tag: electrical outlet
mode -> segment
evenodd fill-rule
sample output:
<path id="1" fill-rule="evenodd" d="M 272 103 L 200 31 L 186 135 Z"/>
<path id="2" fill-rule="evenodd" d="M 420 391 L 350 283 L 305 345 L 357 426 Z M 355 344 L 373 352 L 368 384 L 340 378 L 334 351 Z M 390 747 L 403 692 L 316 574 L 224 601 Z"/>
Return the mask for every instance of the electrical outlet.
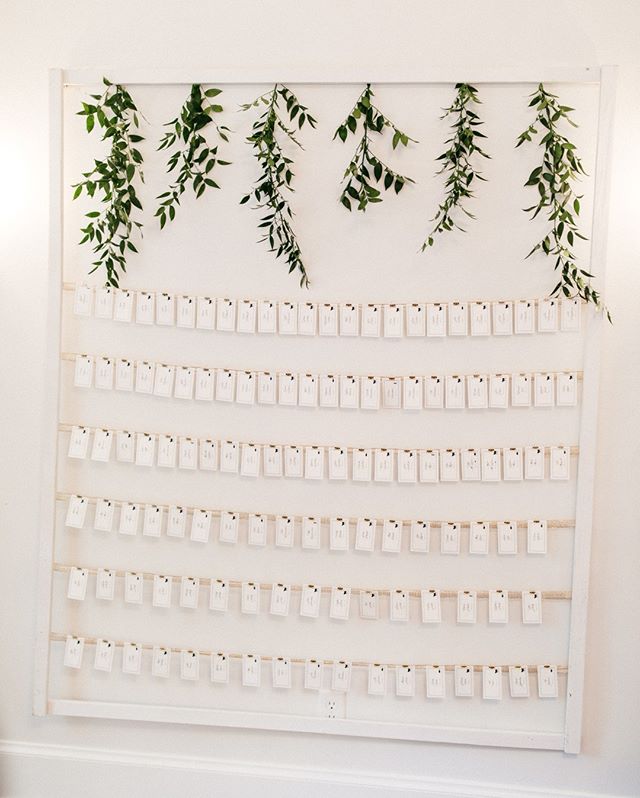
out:
<path id="1" fill-rule="evenodd" d="M 319 696 L 320 705 L 319 710 L 321 717 L 328 719 L 345 718 L 346 707 L 344 695 L 327 691 L 322 691 Z"/>

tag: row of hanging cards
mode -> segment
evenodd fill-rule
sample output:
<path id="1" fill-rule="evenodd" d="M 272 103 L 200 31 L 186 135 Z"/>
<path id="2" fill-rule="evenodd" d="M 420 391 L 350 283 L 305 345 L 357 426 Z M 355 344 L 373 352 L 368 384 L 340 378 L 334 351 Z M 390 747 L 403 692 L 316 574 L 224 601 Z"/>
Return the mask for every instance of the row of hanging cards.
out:
<path id="1" fill-rule="evenodd" d="M 352 611 L 352 595 L 359 598 L 359 618 L 376 621 L 381 618 L 382 604 L 386 605 L 387 618 L 392 622 L 406 622 L 419 619 L 422 623 L 441 623 L 443 619 L 441 590 L 437 589 L 412 590 L 401 588 L 390 590 L 363 589 L 340 586 L 325 588 L 316 584 L 294 585 L 283 583 L 262 585 L 254 581 L 235 582 L 223 579 L 203 579 L 188 576 L 178 577 L 161 574 L 151 575 L 129 570 L 123 574 L 107 568 L 99 568 L 96 575 L 95 595 L 98 600 L 114 600 L 117 577 L 121 576 L 123 600 L 129 604 L 143 604 L 146 584 L 151 588 L 146 592 L 152 607 L 169 609 L 174 602 L 173 585 L 175 579 L 179 586 L 177 604 L 180 608 L 197 609 L 200 603 L 201 581 L 210 584 L 208 609 L 226 613 L 230 606 L 230 590 L 240 594 L 239 611 L 245 615 L 258 615 L 261 610 L 261 592 L 268 592 L 268 614 L 285 617 L 292 611 L 292 596 L 297 596 L 297 612 L 301 617 L 320 618 L 324 598 L 324 610 L 330 619 L 348 620 Z M 521 605 L 521 619 L 523 624 L 542 624 L 543 592 L 536 590 L 519 591 L 515 595 L 503 589 L 494 589 L 480 595 L 486 598 L 488 624 L 507 624 L 510 619 L 509 605 L 516 595 Z M 479 593 L 474 590 L 460 590 L 455 593 L 456 601 L 455 621 L 460 624 L 477 624 Z M 76 601 L 85 601 L 90 573 L 88 568 L 72 566 L 69 571 L 67 598 Z M 412 598 L 420 611 L 412 610 Z"/>
<path id="2" fill-rule="evenodd" d="M 74 383 L 75 387 L 131 392 L 168 398 L 208 401 L 233 402 L 248 405 L 255 404 L 376 410 L 383 409 L 475 409 L 519 407 L 571 407 L 578 403 L 578 372 L 546 372 L 505 374 L 382 376 L 370 376 L 257 371 L 175 365 L 144 360 L 75 354 Z"/>
<path id="3" fill-rule="evenodd" d="M 439 532 L 441 554 L 460 555 L 463 530 L 468 528 L 468 550 L 470 554 L 489 554 L 491 533 L 495 530 L 497 553 L 507 555 L 518 554 L 518 522 L 509 520 L 492 523 L 485 521 L 460 522 L 454 521 L 433 523 L 427 520 L 406 521 L 391 519 L 360 518 L 354 519 L 339 517 L 325 519 L 309 516 L 300 517 L 251 513 L 246 519 L 246 541 L 249 546 L 264 547 L 271 540 L 276 547 L 292 547 L 297 539 L 303 549 L 318 550 L 325 543 L 331 551 L 356 551 L 398 553 L 405 549 L 407 539 L 409 552 L 430 553 L 432 532 Z M 197 542 L 208 542 L 213 534 L 220 543 L 237 544 L 240 536 L 241 513 L 230 510 L 218 511 L 201 508 L 190 508 L 174 505 L 167 507 L 151 503 L 119 502 L 99 497 L 95 502 L 93 529 L 103 532 L 117 531 L 124 535 L 137 535 L 142 525 L 142 535 L 157 538 L 164 533 L 169 537 L 190 539 Z M 528 554 L 547 554 L 548 522 L 538 519 L 526 521 L 526 550 Z M 82 530 L 86 525 L 90 499 L 76 494 L 68 499 L 65 526 Z M 116 507 L 118 511 L 118 520 L 116 524 Z"/>
<path id="4" fill-rule="evenodd" d="M 442 303 L 409 303 L 365 304 L 327 302 L 323 303 L 248 299 L 240 300 L 106 287 L 94 288 L 84 285 L 76 285 L 73 305 L 75 315 L 132 322 L 230 332 L 290 335 L 353 336 L 399 338 L 404 337 L 485 336 L 580 330 L 580 299 L 556 299 L 552 298 L 497 301 L 465 301 Z"/>
<path id="5" fill-rule="evenodd" d="M 163 646 L 153 646 L 150 652 L 150 671 L 153 676 L 167 678 L 172 675 L 172 654 L 178 654 L 179 663 L 178 674 L 182 680 L 196 681 L 201 678 L 200 660 L 209 659 L 209 679 L 214 684 L 229 684 L 236 661 L 240 668 L 240 682 L 243 687 L 260 687 L 263 683 L 262 670 L 270 665 L 272 687 L 290 689 L 294 685 L 293 666 L 301 666 L 304 671 L 301 687 L 308 690 L 330 689 L 344 693 L 352 688 L 352 672 L 363 671 L 367 675 L 364 688 L 370 696 L 383 696 L 387 694 L 389 676 L 395 673 L 395 694 L 403 698 L 417 695 L 417 683 L 423 683 L 425 698 L 440 699 L 447 697 L 447 672 L 453 677 L 453 696 L 461 698 L 472 698 L 475 694 L 476 671 L 480 679 L 482 699 L 501 700 L 503 696 L 503 671 L 508 673 L 509 694 L 511 698 L 530 698 L 530 669 L 536 673 L 539 699 L 558 698 L 558 666 L 547 664 L 531 667 L 520 665 L 503 666 L 487 665 L 479 667 L 464 665 L 447 666 L 441 665 L 389 665 L 382 663 L 354 664 L 345 660 L 327 663 L 323 660 L 311 659 L 300 661 L 284 656 L 265 657 L 255 654 L 231 655 L 222 651 L 204 654 L 194 649 L 175 649 Z M 95 647 L 93 666 L 96 671 L 109 672 L 113 670 L 116 651 L 121 649 L 121 672 L 130 675 L 141 675 L 145 646 L 136 642 L 119 643 L 105 637 L 91 642 Z M 64 666 L 77 670 L 83 667 L 85 638 L 68 634 L 65 640 Z M 325 670 L 330 673 L 330 683 L 324 679 Z M 421 679 L 416 678 L 419 672 L 424 672 Z"/>
<path id="6" fill-rule="evenodd" d="M 114 448 L 116 461 L 146 467 L 176 468 L 238 474 L 245 477 L 276 477 L 341 480 L 411 483 L 478 481 L 486 482 L 534 480 L 544 479 L 546 475 L 545 460 L 549 460 L 548 477 L 553 480 L 569 480 L 571 448 L 563 445 L 494 448 L 440 449 L 376 449 L 335 446 L 242 443 L 237 441 L 202 439 L 173 435 L 89 427 L 73 425 L 70 430 L 68 458 L 108 462 Z"/>

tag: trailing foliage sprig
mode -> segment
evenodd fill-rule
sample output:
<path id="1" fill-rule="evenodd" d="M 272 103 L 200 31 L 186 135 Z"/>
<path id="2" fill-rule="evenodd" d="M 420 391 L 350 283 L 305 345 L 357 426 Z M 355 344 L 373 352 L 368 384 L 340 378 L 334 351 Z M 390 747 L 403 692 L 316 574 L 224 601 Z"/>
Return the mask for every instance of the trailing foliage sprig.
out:
<path id="1" fill-rule="evenodd" d="M 368 203 L 377 203 L 382 201 L 381 191 L 373 184 L 379 184 L 384 175 L 383 186 L 385 191 L 393 186 L 395 193 L 399 193 L 407 182 L 414 183 L 412 179 L 395 172 L 377 157 L 371 149 L 371 134 L 382 134 L 385 128 L 393 130 L 392 146 L 394 150 L 399 145 L 406 147 L 410 141 L 417 143 L 389 120 L 371 101 L 374 94 L 368 83 L 350 113 L 335 132 L 334 136 L 345 142 L 349 134 L 356 134 L 358 121 L 362 120 L 363 135 L 343 176 L 343 189 L 339 200 L 348 210 L 352 210 L 352 200 L 357 202 L 357 210 L 366 211 Z"/>
<path id="2" fill-rule="evenodd" d="M 262 171 L 252 190 L 241 199 L 240 204 L 246 203 L 253 197 L 257 203 L 256 208 L 268 211 L 260 220 L 259 226 L 264 232 L 260 242 L 266 241 L 277 258 L 283 256 L 288 264 L 290 273 L 297 270 L 300 274 L 300 285 L 306 287 L 310 284 L 299 245 L 291 224 L 293 213 L 284 193 L 285 189 L 293 191 L 292 181 L 294 176 L 292 169 L 292 159 L 285 155 L 276 135 L 280 132 L 291 142 L 302 149 L 296 137 L 294 128 L 287 127 L 282 118 L 286 113 L 289 122 L 301 129 L 306 123 L 315 129 L 316 121 L 308 110 L 286 86 L 276 83 L 270 91 L 257 98 L 254 102 L 242 105 L 242 110 L 266 106 L 264 111 L 253 124 L 251 135 L 246 138 L 253 146 L 254 153 Z M 285 110 L 281 116 L 280 101 L 285 104 Z"/>
<path id="3" fill-rule="evenodd" d="M 577 296 L 599 309 L 603 308 L 599 292 L 591 287 L 590 280 L 594 276 L 577 265 L 573 247 L 576 239 L 587 240 L 577 227 L 581 195 L 577 195 L 573 189 L 574 182 L 586 173 L 574 145 L 557 129 L 563 120 L 573 127 L 577 127 L 568 114 L 575 109 L 559 104 L 557 96 L 547 91 L 540 83 L 528 106 L 535 107 L 536 119 L 518 138 L 516 148 L 527 142 L 532 142 L 539 132 L 543 133 L 538 144 L 543 148 L 541 165 L 533 170 L 524 186 L 536 187 L 539 197 L 538 202 L 524 211 L 532 213 L 532 220 L 544 211 L 552 227 L 542 240 L 528 253 L 527 258 L 540 250 L 546 255 L 555 258 L 554 269 L 560 272 L 560 278 L 551 293 L 553 297 L 561 293 L 567 297 Z M 605 309 L 610 322 L 609 311 Z"/>
<path id="4" fill-rule="evenodd" d="M 140 129 L 137 109 L 130 94 L 126 89 L 103 78 L 105 89 L 102 95 L 91 95 L 92 103 L 82 103 L 83 108 L 77 114 L 86 117 L 86 129 L 90 134 L 96 122 L 103 131 L 102 141 L 110 140 L 111 148 L 104 160 L 94 160 L 94 167 L 91 171 L 83 173 L 84 180 L 73 185 L 75 199 L 84 191 L 92 198 L 98 193 L 102 194 L 100 200 L 104 206 L 102 211 L 91 211 L 85 215 L 91 221 L 82 229 L 83 237 L 79 243 L 91 242 L 96 258 L 92 263 L 91 273 L 102 267 L 106 272 L 106 284 L 118 287 L 121 272 L 126 272 L 127 251 L 138 252 L 131 238 L 135 227 L 142 233 L 142 223 L 134 218 L 135 209 L 143 210 L 135 186 L 136 179 L 144 182 L 142 169 L 143 155 L 134 145 L 145 139 L 135 131 Z"/>
<path id="5" fill-rule="evenodd" d="M 454 134 L 445 142 L 450 146 L 436 160 L 444 162 L 436 174 L 447 174 L 445 185 L 445 199 L 439 206 L 436 214 L 432 220 L 435 224 L 431 232 L 422 245 L 421 252 L 434 245 L 434 235 L 455 229 L 465 232 L 456 219 L 455 211 L 460 211 L 470 218 L 476 217 L 464 206 L 463 202 L 474 197 L 473 184 L 474 180 L 486 180 L 472 163 L 473 155 L 491 158 L 479 145 L 477 139 L 487 137 L 477 129 L 482 123 L 477 114 L 470 108 L 474 104 L 480 104 L 476 87 L 466 83 L 459 83 L 455 86 L 456 96 L 452 105 L 445 109 L 442 119 L 453 116 L 454 120 L 451 126 Z"/>
<path id="6" fill-rule="evenodd" d="M 177 179 L 169 186 L 169 190 L 157 196 L 161 202 L 155 214 L 160 220 L 161 229 L 165 226 L 167 219 L 173 220 L 182 195 L 190 183 L 197 199 L 204 193 L 207 187 L 220 188 L 210 175 L 215 166 L 225 166 L 231 163 L 218 158 L 218 146 L 209 147 L 203 132 L 208 126 L 213 125 L 218 135 L 223 141 L 228 142 L 229 127 L 215 123 L 214 115 L 223 112 L 223 105 L 209 103 L 208 98 L 216 98 L 223 90 L 216 88 L 203 90 L 200 84 L 193 84 L 188 98 L 182 107 L 178 117 L 165 124 L 170 129 L 162 137 L 158 150 L 170 149 L 177 141 L 179 146 L 170 156 L 167 163 L 167 172 L 173 172 L 180 163 Z"/>

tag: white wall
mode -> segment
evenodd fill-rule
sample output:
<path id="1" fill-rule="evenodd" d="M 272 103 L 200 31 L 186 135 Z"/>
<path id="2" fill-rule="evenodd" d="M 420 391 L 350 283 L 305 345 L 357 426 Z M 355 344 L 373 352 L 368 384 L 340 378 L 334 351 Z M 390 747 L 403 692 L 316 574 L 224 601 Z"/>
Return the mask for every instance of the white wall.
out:
<path id="1" fill-rule="evenodd" d="M 0 5 L 0 49 L 3 71 L 0 129 L 1 174 L 4 178 L 0 201 L 1 258 L 0 325 L 3 364 L 1 498 L 3 612 L 0 691 L 0 736 L 5 754 L 0 775 L 1 796 L 81 795 L 91 779 L 90 795 L 120 794 L 127 784 L 134 795 L 177 794 L 188 787 L 191 794 L 284 795 L 299 793 L 294 774 L 302 765 L 315 773 L 328 770 L 327 780 L 305 790 L 312 795 L 361 795 L 377 778 L 378 794 L 402 794 L 421 787 L 435 795 L 475 795 L 473 783 L 486 783 L 484 795 L 524 795 L 529 787 L 546 796 L 556 792 L 631 795 L 639 794 L 637 722 L 629 708 L 637 690 L 638 637 L 628 620 L 638 552 L 640 512 L 633 489 L 640 476 L 638 461 L 639 412 L 633 398 L 638 389 L 638 321 L 633 302 L 640 288 L 637 192 L 640 164 L 636 142 L 639 117 L 640 55 L 637 50 L 640 8 L 635 2 L 566 2 L 445 4 L 440 2 L 349 0 L 341 3 L 259 2 L 131 4 L 121 0 L 45 3 L 4 0 Z M 109 68 L 267 64 L 285 71 L 289 64 L 318 68 L 327 63 L 367 67 L 455 65 L 463 78 L 474 64 L 486 64 L 489 52 L 492 65 L 617 63 L 621 66 L 614 154 L 607 296 L 616 323 L 606 330 L 588 650 L 584 753 L 575 759 L 557 753 L 471 749 L 301 735 L 30 718 L 30 703 L 37 537 L 37 493 L 47 248 L 47 68 L 54 66 Z M 158 773 L 145 767 L 168 757 L 175 767 L 195 766 L 194 771 Z M 74 745 L 92 749 L 72 763 Z M 122 764 L 107 764 L 115 756 Z"/>

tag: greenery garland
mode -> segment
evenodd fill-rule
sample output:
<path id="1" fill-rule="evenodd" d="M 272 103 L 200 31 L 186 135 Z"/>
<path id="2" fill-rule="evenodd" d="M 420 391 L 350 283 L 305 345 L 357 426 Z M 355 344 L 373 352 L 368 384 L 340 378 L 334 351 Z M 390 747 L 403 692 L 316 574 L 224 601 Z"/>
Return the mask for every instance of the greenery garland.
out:
<path id="1" fill-rule="evenodd" d="M 180 110 L 179 116 L 164 125 L 170 128 L 163 136 L 157 150 L 170 149 L 177 141 L 180 145 L 170 156 L 167 163 L 167 173 L 171 172 L 181 163 L 176 181 L 169 186 L 169 190 L 158 195 L 157 199 L 162 201 L 155 214 L 160 220 L 161 229 L 165 226 L 167 219 L 173 220 L 182 195 L 190 183 L 197 199 L 203 194 L 207 187 L 220 188 L 210 175 L 215 166 L 225 166 L 231 163 L 218 158 L 218 146 L 210 148 L 203 134 L 204 129 L 213 124 L 219 137 L 227 143 L 229 128 L 214 121 L 214 115 L 223 112 L 223 105 L 209 103 L 207 99 L 216 97 L 223 91 L 215 87 L 203 91 L 200 84 L 193 84 L 188 98 Z"/>
<path id="2" fill-rule="evenodd" d="M 466 83 L 456 83 L 456 96 L 452 105 L 445 109 L 441 120 L 451 116 L 455 117 L 452 125 L 453 135 L 445 142 L 450 146 L 436 160 L 444 162 L 437 174 L 447 174 L 445 185 L 445 197 L 432 220 L 435 224 L 431 232 L 421 246 L 423 252 L 434 244 L 434 235 L 455 229 L 465 231 L 455 219 L 455 211 L 460 211 L 472 219 L 476 217 L 463 205 L 463 201 L 474 197 L 473 184 L 474 180 L 486 180 L 470 161 L 474 155 L 491 158 L 478 144 L 477 139 L 487 137 L 477 129 L 482 123 L 470 106 L 480 103 L 476 87 Z"/>
<path id="3" fill-rule="evenodd" d="M 536 204 L 523 210 L 532 213 L 532 220 L 544 211 L 552 227 L 542 240 L 527 254 L 527 259 L 540 249 L 545 255 L 555 257 L 554 269 L 560 271 L 560 278 L 550 296 L 562 294 L 567 297 L 577 296 L 599 309 L 603 309 L 599 292 L 591 287 L 590 281 L 593 275 L 578 266 L 572 249 L 576 239 L 586 240 L 577 227 L 581 195 L 577 195 L 573 189 L 574 182 L 586 173 L 574 145 L 557 128 L 563 120 L 573 127 L 577 127 L 568 114 L 575 109 L 559 104 L 557 96 L 548 92 L 542 82 L 531 96 L 529 107 L 535 107 L 536 120 L 518 137 L 516 147 L 520 147 L 524 142 L 532 142 L 539 132 L 543 133 L 538 144 L 543 147 L 542 164 L 533 170 L 524 185 L 537 188 L 539 198 Z M 605 308 L 607 318 L 611 321 L 610 312 Z"/>
<path id="4" fill-rule="evenodd" d="M 142 233 L 142 223 L 134 218 L 135 209 L 142 211 L 142 206 L 136 192 L 135 183 L 137 178 L 144 183 L 142 168 L 143 157 L 140 151 L 133 145 L 144 140 L 142 136 L 132 131 L 140 128 L 137 109 L 128 91 L 120 85 L 111 83 L 107 78 L 103 78 L 105 89 L 102 95 L 90 95 L 94 103 L 82 103 L 82 110 L 77 114 L 86 117 L 86 127 L 88 134 L 93 130 L 96 122 L 103 131 L 102 141 L 111 140 L 111 150 L 104 160 L 95 160 L 93 170 L 83 173 L 84 180 L 73 185 L 75 200 L 84 190 L 92 199 L 98 191 L 102 193 L 100 201 L 104 204 L 103 210 L 87 212 L 86 216 L 90 221 L 82 230 L 83 236 L 79 244 L 90 242 L 97 257 L 89 274 L 102 267 L 106 270 L 106 284 L 118 287 L 121 272 L 126 272 L 126 259 L 128 251 L 138 252 L 131 238 L 135 227 Z"/>
<path id="5" fill-rule="evenodd" d="M 382 134 L 385 127 L 393 130 L 392 146 L 394 150 L 399 145 L 407 147 L 410 141 L 418 143 L 402 131 L 381 112 L 371 101 L 374 94 L 368 83 L 350 113 L 335 132 L 334 136 L 345 142 L 350 132 L 355 135 L 358 125 L 358 120 L 362 120 L 363 134 L 354 154 L 343 175 L 343 188 L 339 201 L 351 212 L 352 200 L 357 202 L 357 210 L 366 211 L 368 203 L 377 203 L 382 201 L 381 191 L 372 184 L 379 184 L 384 174 L 383 186 L 385 191 L 393 186 L 395 193 L 399 193 L 407 182 L 414 183 L 412 179 L 397 173 L 391 169 L 372 152 L 370 145 L 370 133 Z"/>
<path id="6" fill-rule="evenodd" d="M 255 156 L 262 171 L 252 190 L 241 199 L 240 204 L 245 204 L 253 197 L 257 203 L 256 208 L 268 211 L 260 220 L 258 227 L 265 230 L 260 242 L 267 241 L 276 258 L 283 256 L 288 264 L 290 273 L 297 270 L 300 274 L 300 286 L 308 287 L 310 283 L 297 240 L 291 224 L 293 214 L 283 190 L 293 191 L 292 180 L 294 176 L 292 169 L 292 159 L 286 156 L 277 137 L 279 130 L 291 142 L 302 149 L 301 145 L 296 138 L 294 129 L 287 127 L 280 112 L 280 101 L 284 102 L 289 122 L 296 124 L 299 131 L 306 123 L 315 129 L 316 121 L 308 110 L 286 86 L 276 83 L 273 88 L 252 102 L 241 106 L 244 111 L 264 105 L 266 109 L 253 124 L 252 133 L 247 139 L 253 146 Z"/>

